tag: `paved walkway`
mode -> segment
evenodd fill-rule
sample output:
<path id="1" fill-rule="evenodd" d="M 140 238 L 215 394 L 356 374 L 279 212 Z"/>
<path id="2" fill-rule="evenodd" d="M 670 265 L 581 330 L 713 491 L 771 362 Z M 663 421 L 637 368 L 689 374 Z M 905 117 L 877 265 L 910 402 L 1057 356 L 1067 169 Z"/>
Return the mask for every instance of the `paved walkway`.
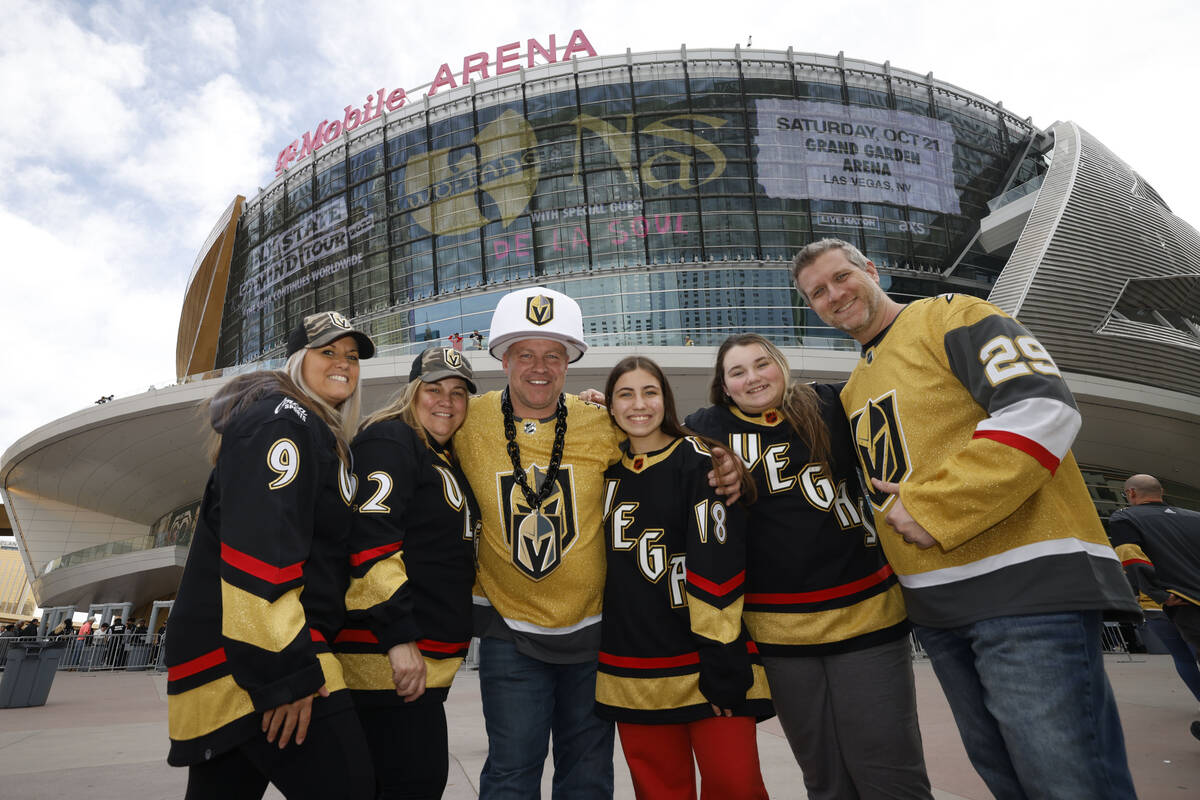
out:
<path id="1" fill-rule="evenodd" d="M 0 800 L 172 800 L 182 797 L 186 772 L 166 766 L 165 675 L 144 673 L 88 674 L 58 673 L 47 704 L 42 707 L 0 710 Z M 1200 797 L 1200 743 L 1189 735 L 1188 726 L 1197 716 L 1196 703 L 1174 673 L 1169 656 L 1106 657 L 1106 665 L 1119 703 L 1135 782 L 1142 800 Z M 943 696 L 927 662 L 916 662 L 919 713 L 929 772 L 938 800 L 983 800 L 990 796 L 968 763 Z M 451 771 L 446 800 L 476 798 L 478 777 L 486 752 L 476 673 L 465 671 L 459 675 L 447 704 L 450 731 Z M 802 778 L 775 720 L 760 724 L 758 738 L 765 781 L 772 798 L 803 798 Z M 619 746 L 616 758 L 617 800 L 632 800 L 633 794 Z M 549 797 L 549 767 L 542 795 Z M 271 788 L 267 798 L 281 797 Z"/>

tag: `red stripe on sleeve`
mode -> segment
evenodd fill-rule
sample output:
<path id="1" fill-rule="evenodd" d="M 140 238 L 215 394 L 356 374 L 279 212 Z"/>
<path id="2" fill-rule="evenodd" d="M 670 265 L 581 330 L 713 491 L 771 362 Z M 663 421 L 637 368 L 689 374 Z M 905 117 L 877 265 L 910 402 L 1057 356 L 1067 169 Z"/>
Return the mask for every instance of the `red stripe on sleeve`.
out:
<path id="1" fill-rule="evenodd" d="M 457 642 L 444 642 L 428 639 L 418 639 L 417 644 L 419 650 L 445 654 L 451 654 L 459 652 L 468 648 L 471 641 Z"/>
<path id="2" fill-rule="evenodd" d="M 695 652 L 666 657 L 645 657 L 619 656 L 603 652 L 599 652 L 599 663 L 610 666 L 637 669 L 653 669 L 685 666 L 699 663 L 699 654 Z"/>
<path id="3" fill-rule="evenodd" d="M 227 660 L 224 648 L 219 648 L 196 658 L 168 668 L 168 681 L 174 681 L 183 679 L 223 663 Z"/>
<path id="4" fill-rule="evenodd" d="M 1054 454 L 1032 439 L 1008 431 L 998 430 L 975 431 L 972 439 L 986 438 L 1016 449 L 1027 454 L 1036 460 L 1053 475 L 1056 471 L 1060 461 Z"/>
<path id="5" fill-rule="evenodd" d="M 781 605 L 817 602 L 848 596 L 882 583 L 893 574 L 892 568 L 885 564 L 882 568 L 868 576 L 842 585 L 815 591 L 795 593 L 746 593 L 745 602 L 751 604 Z"/>
<path id="6" fill-rule="evenodd" d="M 398 542 L 390 543 L 351 554 L 350 559 L 350 564 L 356 567 L 379 556 L 398 551 L 402 548 L 403 542 Z"/>
<path id="7" fill-rule="evenodd" d="M 715 596 L 722 596 L 739 587 L 744 583 L 745 575 L 744 570 L 722 584 L 717 584 L 704 578 L 697 574 L 690 572 L 687 573 L 687 582 L 692 584 L 703 591 Z"/>
<path id="8" fill-rule="evenodd" d="M 241 571 L 273 584 L 281 584 L 303 577 L 304 560 L 282 568 L 267 563 L 250 555 L 237 550 L 227 544 L 221 543 L 221 558 L 228 564 Z"/>
<path id="9" fill-rule="evenodd" d="M 325 637 L 321 632 L 314 628 L 310 628 L 309 630 L 312 641 L 317 642 L 325 642 L 327 641 Z"/>
<path id="10" fill-rule="evenodd" d="M 1153 567 L 1153 564 L 1149 560 L 1135 558 L 1123 561 L 1122 562 L 1123 567 L 1127 567 L 1133 564 L 1142 564 Z"/>
<path id="11" fill-rule="evenodd" d="M 360 643 L 378 644 L 379 640 L 371 630 L 346 628 L 340 631 L 335 638 L 335 643 L 343 643 L 347 642 Z"/>

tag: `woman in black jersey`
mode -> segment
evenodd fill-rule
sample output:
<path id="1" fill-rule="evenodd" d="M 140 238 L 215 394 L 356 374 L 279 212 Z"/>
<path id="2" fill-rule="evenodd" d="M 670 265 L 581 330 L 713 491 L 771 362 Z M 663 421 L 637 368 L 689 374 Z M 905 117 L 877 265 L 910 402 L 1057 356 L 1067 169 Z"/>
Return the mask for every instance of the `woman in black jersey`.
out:
<path id="1" fill-rule="evenodd" d="M 917 719 L 906 615 L 897 580 L 885 560 L 863 508 L 848 425 L 838 398 L 838 386 L 794 382 L 782 352 L 757 333 L 730 336 L 719 349 L 710 390 L 711 405 L 684 420 L 689 428 L 730 446 L 752 473 L 759 498 L 748 510 L 744 619 L 761 654 L 777 715 L 803 774 L 810 799 L 930 798 Z"/>
<path id="2" fill-rule="evenodd" d="M 596 695 L 598 716 L 616 721 L 638 799 L 696 798 L 694 763 L 700 765 L 703 798 L 766 798 L 757 753 L 755 721 L 771 714 L 762 668 L 743 629 L 741 617 L 745 532 L 741 507 L 727 507 L 707 482 L 713 459 L 705 442 L 679 426 L 670 387 L 659 367 L 647 358 L 629 357 L 618 363 L 609 376 L 604 394 L 611 417 L 629 437 L 624 458 L 605 472 L 605 521 L 607 566 Z M 743 497 L 753 494 L 747 477 Z"/>
<path id="3" fill-rule="evenodd" d="M 335 311 L 307 315 L 288 338 L 288 360 L 282 371 L 262 371 L 234 377 L 215 395 L 208 410 L 215 435 L 213 465 L 170 623 L 172 634 L 165 644 L 168 672 L 169 764 L 189 767 L 186 800 L 261 798 L 270 781 L 288 798 L 372 798 L 374 786 L 366 744 L 330 642 L 342 626 L 347 578 L 347 540 L 354 497 L 346 430 L 353 430 L 359 410 L 359 359 L 373 356 L 374 343 Z"/>
<path id="4" fill-rule="evenodd" d="M 408 383 L 388 406 L 368 418 L 352 444 L 358 492 L 350 549 L 351 582 L 346 596 L 347 622 L 334 643 L 366 734 L 378 784 L 378 798 L 440 798 L 448 780 L 448 739 L 444 700 L 471 641 L 471 590 L 475 575 L 474 552 L 478 507 L 454 455 L 450 440 L 466 418 L 468 398 L 476 390 L 470 365 L 456 349 L 438 347 L 427 349 L 413 361 Z"/>

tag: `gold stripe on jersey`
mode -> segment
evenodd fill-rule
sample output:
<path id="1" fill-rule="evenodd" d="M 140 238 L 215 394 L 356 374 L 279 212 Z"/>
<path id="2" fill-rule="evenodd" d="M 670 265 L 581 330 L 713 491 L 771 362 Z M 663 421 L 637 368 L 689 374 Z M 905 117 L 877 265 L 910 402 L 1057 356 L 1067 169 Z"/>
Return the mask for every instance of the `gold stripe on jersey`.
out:
<path id="1" fill-rule="evenodd" d="M 674 676 L 647 678 L 620 677 L 606 673 L 601 669 L 596 676 L 596 701 L 601 704 L 621 708 L 640 710 L 663 710 L 710 704 L 699 689 L 699 673 Z M 752 664 L 753 683 L 746 695 L 746 700 L 770 699 L 770 692 L 762 665 Z"/>
<path id="2" fill-rule="evenodd" d="M 375 653 L 349 653 L 341 652 L 338 656 L 345 678 L 346 685 L 352 690 L 377 690 L 394 689 L 391 666 L 387 655 Z"/>
<path id="3" fill-rule="evenodd" d="M 386 654 L 372 653 L 343 653 L 337 655 L 345 675 L 347 688 L 357 691 L 394 691 L 393 674 L 389 658 Z M 432 659 L 423 656 L 426 667 L 426 688 L 449 688 L 463 660 L 462 656 L 444 659 Z"/>
<path id="4" fill-rule="evenodd" d="M 210 733 L 254 711 L 253 704 L 248 693 L 237 685 L 232 675 L 227 675 L 182 693 L 171 696 L 168 706 L 168 722 L 170 738 L 179 741 L 193 739 Z"/>
<path id="5" fill-rule="evenodd" d="M 670 456 L 684 439 L 677 439 L 664 450 L 650 454 L 635 454 L 625 453 L 622 457 L 621 463 L 628 470 L 635 473 L 640 473 L 665 460 Z"/>
<path id="6" fill-rule="evenodd" d="M 356 611 L 369 609 L 386 601 L 408 580 L 402 551 L 398 551 L 388 557 L 374 563 L 362 578 L 352 577 L 346 596 L 346 606 L 348 610 Z"/>
<path id="7" fill-rule="evenodd" d="M 317 655 L 323 674 L 325 687 L 330 693 L 347 688 L 342 667 L 336 656 L 330 652 L 322 652 Z"/>
<path id="8" fill-rule="evenodd" d="M 221 579 L 222 620 L 222 635 L 231 639 L 249 644 L 276 654 L 293 642 L 306 626 L 304 610 L 300 602 L 301 586 L 291 589 L 272 602 L 237 587 Z"/>
<path id="9" fill-rule="evenodd" d="M 901 623 L 907 616 L 900 585 L 895 584 L 886 591 L 847 607 L 804 613 L 744 611 L 743 618 L 752 637 L 756 642 L 774 645 L 817 645 L 844 641 Z"/>
<path id="10" fill-rule="evenodd" d="M 441 688 L 450 686 L 459 667 L 463 661 L 463 657 L 457 657 L 445 659 L 431 659 L 426 657 L 426 686 L 430 688 Z"/>
<path id="11" fill-rule="evenodd" d="M 786 422 L 786 417 L 777 409 L 769 409 L 760 414 L 747 414 L 735 405 L 731 405 L 727 408 L 734 416 L 746 422 L 756 425 L 766 427 L 775 427 Z"/>
<path id="12" fill-rule="evenodd" d="M 741 631 L 744 598 L 739 596 L 738 599 L 723 608 L 718 608 L 688 592 L 687 597 L 687 604 L 692 632 L 711 640 L 724 644 L 731 642 L 738 638 Z"/>

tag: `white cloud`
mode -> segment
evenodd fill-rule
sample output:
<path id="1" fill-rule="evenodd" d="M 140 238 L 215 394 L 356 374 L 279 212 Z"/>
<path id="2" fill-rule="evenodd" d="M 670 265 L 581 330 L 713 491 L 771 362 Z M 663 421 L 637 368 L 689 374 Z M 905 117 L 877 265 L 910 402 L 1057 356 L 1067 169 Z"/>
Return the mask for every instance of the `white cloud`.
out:
<path id="1" fill-rule="evenodd" d="M 195 42 L 210 50 L 226 69 L 236 69 L 238 65 L 238 34 L 233 19 L 208 7 L 201 7 L 190 12 L 188 16 L 189 31 Z"/>
<path id="2" fill-rule="evenodd" d="M 6 121 L 0 129 L 0 154 L 0 170 L 8 170 L 19 160 L 35 158 L 46 161 L 92 163 L 119 155 L 129 147 L 136 133 L 138 114 L 124 96 L 144 84 L 148 72 L 141 48 L 127 43 L 107 41 L 81 28 L 64 13 L 51 5 L 14 0 L 6 4 L 0 38 L 0 117 Z"/>
<path id="3" fill-rule="evenodd" d="M 137 152 L 122 161 L 115 171 L 121 180 L 181 216 L 188 229 L 183 232 L 183 238 L 198 247 L 221 211 L 237 193 L 254 194 L 248 185 L 263 169 L 269 158 L 265 143 L 272 127 L 266 115 L 272 105 L 248 91 L 232 76 L 224 73 L 195 90 L 155 109 L 160 131 Z"/>
<path id="4" fill-rule="evenodd" d="M 7 384 L 11 402 L 0 403 L 0 452 L 37 426 L 89 405 L 102 394 L 128 395 L 173 381 L 175 336 L 182 297 L 181 292 L 147 287 L 120 262 L 113 262 L 86 243 L 65 243 L 54 231 L 0 210 L 0 239 L 5 245 L 6 269 L 4 287 L 4 324 L 8 346 L 0 350 L 0 372 L 13 378 Z"/>

